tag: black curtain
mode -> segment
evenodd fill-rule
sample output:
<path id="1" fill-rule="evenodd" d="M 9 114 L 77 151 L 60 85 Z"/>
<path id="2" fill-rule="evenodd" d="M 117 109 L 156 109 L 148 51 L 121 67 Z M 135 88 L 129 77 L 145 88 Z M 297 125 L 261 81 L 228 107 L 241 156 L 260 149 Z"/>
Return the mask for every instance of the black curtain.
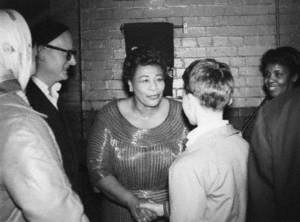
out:
<path id="1" fill-rule="evenodd" d="M 126 55 L 133 46 L 149 46 L 154 48 L 160 51 L 164 56 L 167 62 L 167 64 L 170 69 L 173 68 L 174 62 L 174 52 L 173 31 L 174 29 L 173 24 L 164 22 L 157 22 L 153 23 L 126 23 L 121 26 L 121 30 L 124 35 L 126 47 Z M 172 86 L 173 78 L 170 74 L 166 79 L 166 85 L 164 93 L 165 96 L 172 96 Z M 171 71 L 168 73 L 172 73 Z"/>

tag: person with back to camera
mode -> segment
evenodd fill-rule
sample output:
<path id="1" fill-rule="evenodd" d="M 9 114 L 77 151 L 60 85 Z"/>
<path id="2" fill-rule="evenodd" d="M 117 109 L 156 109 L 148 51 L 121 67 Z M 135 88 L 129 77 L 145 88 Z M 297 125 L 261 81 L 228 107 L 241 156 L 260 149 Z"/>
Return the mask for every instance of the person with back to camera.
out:
<path id="1" fill-rule="evenodd" d="M 30 106 L 24 92 L 31 73 L 32 56 L 31 37 L 29 28 L 24 19 L 19 13 L 13 10 L 0 10 L 0 111 L 0 222 L 64 222 L 68 221 L 77 222 L 84 222 L 88 220 L 83 211 L 83 207 L 78 197 L 73 191 L 63 169 L 61 155 L 53 134 L 47 123 L 42 119 L 43 115 L 33 110 Z"/>
<path id="2" fill-rule="evenodd" d="M 286 47 L 280 47 L 273 49 L 268 50 L 262 57 L 260 63 L 260 70 L 263 76 L 264 85 L 263 85 L 266 96 L 262 102 L 251 115 L 250 114 L 242 128 L 243 137 L 249 142 L 250 142 L 251 135 L 254 124 L 258 110 L 267 102 L 283 93 L 292 89 L 299 85 L 300 79 L 299 77 L 300 73 L 300 52 L 296 49 L 292 47 L 284 46 Z"/>
<path id="3" fill-rule="evenodd" d="M 74 140 L 63 109 L 59 101 L 59 95 L 57 91 L 62 87 L 60 82 L 68 79 L 68 69 L 72 66 L 76 66 L 75 53 L 73 49 L 73 41 L 69 28 L 63 24 L 47 18 L 36 24 L 32 28 L 34 46 L 36 49 L 36 71 L 28 83 L 26 90 L 26 95 L 31 105 L 35 110 L 44 114 L 47 116 L 46 120 L 53 131 L 61 152 L 63 161 L 64 168 L 74 190 L 80 195 L 80 190 L 78 146 L 75 145 Z"/>
<path id="4" fill-rule="evenodd" d="M 184 85 L 186 93 L 183 97 L 182 106 L 185 113 L 190 123 L 197 126 L 187 136 L 186 150 L 174 161 L 169 170 L 170 212 L 170 222 L 195 222 L 206 221 L 213 222 L 232 221 L 241 222 L 245 221 L 247 197 L 246 184 L 247 186 L 247 170 L 248 144 L 241 136 L 240 132 L 232 127 L 226 120 L 223 120 L 223 111 L 225 106 L 230 103 L 233 90 L 233 78 L 228 66 L 213 59 L 195 60 L 185 71 L 183 75 Z M 162 211 L 162 207 L 147 203 L 141 206 L 150 209 L 156 209 L 159 215 Z"/>
<path id="5" fill-rule="evenodd" d="M 187 136 L 186 151 L 174 161 L 169 171 L 170 207 L 171 213 L 170 218 L 171 222 L 212 221 L 218 222 L 225 221 L 234 221 L 241 222 L 245 220 L 246 204 L 246 189 L 248 146 L 247 142 L 242 138 L 238 130 L 234 129 L 226 120 L 223 120 L 223 111 L 225 106 L 230 103 L 233 90 L 233 79 L 229 67 L 225 64 L 212 59 L 196 60 L 185 72 L 183 77 L 186 94 L 183 98 L 183 109 L 189 121 L 193 125 L 198 125 Z"/>
<path id="6" fill-rule="evenodd" d="M 131 96 L 125 99 L 113 101 L 102 108 L 97 115 L 89 137 L 88 146 L 88 166 L 92 183 L 98 189 L 105 194 L 101 210 L 102 214 L 101 222 L 160 221 L 167 221 L 163 218 L 159 218 L 151 211 L 139 207 L 142 202 L 168 203 L 168 169 L 174 159 L 183 149 L 183 143 L 187 130 L 183 120 L 181 103 L 177 101 L 163 97 L 163 93 L 165 85 L 164 79 L 166 74 L 166 64 L 158 51 L 142 47 L 132 49 L 125 59 L 123 67 L 123 74 L 124 82 L 128 87 Z"/>

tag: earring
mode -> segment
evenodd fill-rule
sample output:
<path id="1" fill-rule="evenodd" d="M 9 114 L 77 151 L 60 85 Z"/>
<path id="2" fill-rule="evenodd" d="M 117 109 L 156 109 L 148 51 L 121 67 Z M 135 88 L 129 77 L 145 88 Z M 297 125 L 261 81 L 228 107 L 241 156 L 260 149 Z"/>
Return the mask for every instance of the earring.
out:
<path id="1" fill-rule="evenodd" d="M 133 89 L 131 83 L 129 86 L 129 92 L 133 92 Z"/>

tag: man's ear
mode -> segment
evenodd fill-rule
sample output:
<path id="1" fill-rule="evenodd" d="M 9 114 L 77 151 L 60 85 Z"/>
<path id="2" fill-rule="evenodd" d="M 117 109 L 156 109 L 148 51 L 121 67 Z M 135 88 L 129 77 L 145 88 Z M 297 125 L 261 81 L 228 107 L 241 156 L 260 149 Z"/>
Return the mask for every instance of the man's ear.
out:
<path id="1" fill-rule="evenodd" d="M 232 105 L 233 101 L 233 98 L 231 97 L 227 105 L 229 106 Z"/>
<path id="2" fill-rule="evenodd" d="M 133 88 L 132 83 L 130 80 L 128 80 L 129 92 L 133 92 Z"/>
<path id="3" fill-rule="evenodd" d="M 299 76 L 298 78 L 299 74 L 298 73 L 294 74 L 294 76 L 292 78 L 292 82 L 294 82 L 294 83 L 298 80 Z"/>
<path id="4" fill-rule="evenodd" d="M 45 56 L 44 52 L 45 54 L 44 46 L 37 46 L 36 52 L 36 56 L 37 60 L 43 61 L 45 57 Z"/>

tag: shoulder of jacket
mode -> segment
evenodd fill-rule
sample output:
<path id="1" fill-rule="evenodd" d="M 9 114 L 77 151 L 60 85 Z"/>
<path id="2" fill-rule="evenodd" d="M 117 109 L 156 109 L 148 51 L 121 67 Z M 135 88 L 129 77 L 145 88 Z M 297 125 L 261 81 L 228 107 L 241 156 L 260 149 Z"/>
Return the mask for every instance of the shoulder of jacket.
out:
<path id="1" fill-rule="evenodd" d="M 38 112 L 32 109 L 31 107 L 22 105 L 23 104 L 12 103 L 8 103 L 6 104 L 0 104 L 1 109 L 1 113 L 0 115 L 2 119 L 16 119 L 14 120 L 20 119 L 24 121 L 28 120 L 37 121 L 41 121 L 42 119 L 42 117 L 46 117 L 45 115 Z"/>

